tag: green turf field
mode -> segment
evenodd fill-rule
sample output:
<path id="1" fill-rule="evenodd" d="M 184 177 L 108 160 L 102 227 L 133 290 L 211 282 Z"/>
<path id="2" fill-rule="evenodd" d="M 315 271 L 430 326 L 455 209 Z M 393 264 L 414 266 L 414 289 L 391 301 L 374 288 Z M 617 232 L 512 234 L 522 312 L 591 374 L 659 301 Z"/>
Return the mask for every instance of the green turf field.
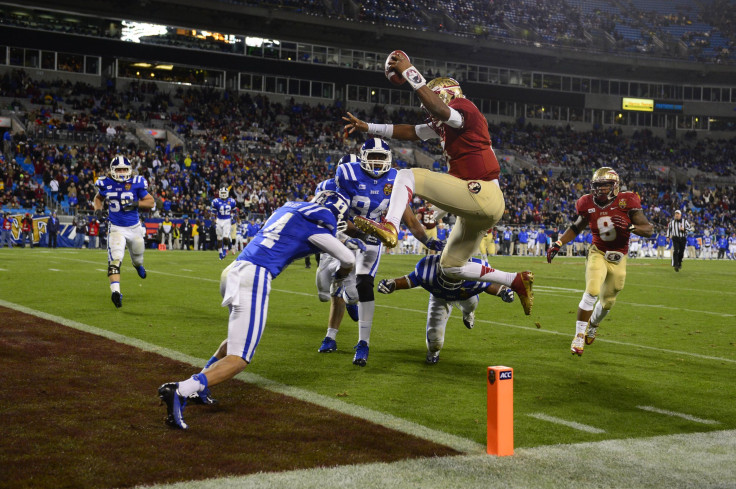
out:
<path id="1" fill-rule="evenodd" d="M 507 304 L 489 295 L 482 296 L 474 330 L 466 330 L 456 310 L 449 322 L 440 362 L 432 367 L 425 364 L 424 330 L 428 295 L 423 289 L 397 292 L 389 296 L 378 294 L 368 367 L 352 366 L 353 347 L 357 341 L 357 325 L 346 316 L 338 339 L 338 351 L 329 355 L 316 353 L 326 329 L 328 305 L 318 302 L 314 282 L 315 262 L 309 271 L 298 261 L 273 282 L 267 328 L 248 372 L 285 384 L 392 415 L 484 444 L 486 435 L 486 366 L 503 365 L 514 367 L 515 446 L 524 447 L 731 429 L 736 428 L 736 405 L 733 401 L 736 367 L 736 263 L 729 261 L 685 261 L 683 271 L 675 274 L 667 260 L 630 259 L 626 287 L 600 329 L 598 339 L 578 358 L 568 352 L 584 281 L 583 259 L 559 257 L 551 265 L 541 258 L 494 257 L 493 266 L 506 271 L 531 270 L 535 273 L 535 304 L 532 316 L 525 316 L 519 303 Z M 139 280 L 127 256 L 122 275 L 123 309 L 117 310 L 110 300 L 104 252 L 87 250 L 0 249 L 0 299 L 128 336 L 206 360 L 226 335 L 227 310 L 219 306 L 219 275 L 232 256 L 220 262 L 214 252 L 174 252 L 146 251 L 147 280 Z M 410 273 L 419 256 L 383 256 L 377 279 L 395 277 Z"/>

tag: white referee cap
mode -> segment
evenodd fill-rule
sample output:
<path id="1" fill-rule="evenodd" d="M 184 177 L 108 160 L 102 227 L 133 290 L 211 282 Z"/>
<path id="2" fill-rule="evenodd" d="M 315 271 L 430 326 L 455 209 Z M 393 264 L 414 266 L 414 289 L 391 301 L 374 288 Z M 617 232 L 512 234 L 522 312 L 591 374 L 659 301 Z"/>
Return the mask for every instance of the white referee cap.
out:
<path id="1" fill-rule="evenodd" d="M 675 210 L 675 214 L 681 214 L 681 212 L 678 208 L 678 210 Z"/>

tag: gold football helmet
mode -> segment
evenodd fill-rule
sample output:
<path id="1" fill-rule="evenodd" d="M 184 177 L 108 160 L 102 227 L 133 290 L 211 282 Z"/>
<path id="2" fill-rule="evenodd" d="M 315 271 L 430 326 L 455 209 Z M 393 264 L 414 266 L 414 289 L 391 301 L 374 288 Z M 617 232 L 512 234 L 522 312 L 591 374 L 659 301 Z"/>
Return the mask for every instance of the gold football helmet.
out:
<path id="1" fill-rule="evenodd" d="M 605 202 L 613 200 L 618 194 L 620 190 L 620 180 L 618 174 L 610 167 L 602 167 L 595 171 L 591 180 L 592 193 L 598 202 Z M 611 185 L 610 189 L 603 190 L 605 189 L 599 188 L 603 185 Z"/>
<path id="2" fill-rule="evenodd" d="M 464 98 L 463 93 L 458 81 L 452 78 L 446 77 L 440 77 L 434 79 L 427 83 L 427 87 L 437 94 L 442 101 L 447 105 L 452 100 L 456 98 Z"/>

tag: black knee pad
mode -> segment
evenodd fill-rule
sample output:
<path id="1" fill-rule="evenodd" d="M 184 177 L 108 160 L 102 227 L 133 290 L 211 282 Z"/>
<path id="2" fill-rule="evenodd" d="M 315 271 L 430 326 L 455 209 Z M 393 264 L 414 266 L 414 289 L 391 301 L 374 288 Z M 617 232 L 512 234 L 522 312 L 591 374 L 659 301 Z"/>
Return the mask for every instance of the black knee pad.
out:
<path id="1" fill-rule="evenodd" d="M 360 302 L 369 302 L 374 301 L 374 278 L 369 275 L 357 275 L 356 280 L 356 288 L 358 292 L 358 297 Z"/>
<path id="2" fill-rule="evenodd" d="M 120 267 L 119 263 L 113 262 L 108 264 L 108 277 L 112 275 L 119 275 L 120 273 Z"/>

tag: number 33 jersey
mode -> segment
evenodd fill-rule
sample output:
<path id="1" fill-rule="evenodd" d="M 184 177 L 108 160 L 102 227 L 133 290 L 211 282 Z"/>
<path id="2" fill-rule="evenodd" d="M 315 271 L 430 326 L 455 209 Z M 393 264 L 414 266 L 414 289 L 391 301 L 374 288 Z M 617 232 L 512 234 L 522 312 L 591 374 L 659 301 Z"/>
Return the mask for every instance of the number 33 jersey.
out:
<path id="1" fill-rule="evenodd" d="M 117 181 L 109 177 L 99 177 L 95 183 L 98 194 L 107 200 L 109 211 L 109 220 L 111 224 L 123 227 L 129 227 L 139 224 L 139 214 L 137 208 L 130 210 L 124 210 L 121 201 L 131 200 L 138 201 L 149 195 L 148 190 L 148 183 L 144 177 L 136 175 L 123 182 Z"/>
<path id="2" fill-rule="evenodd" d="M 604 206 L 597 204 L 591 194 L 584 195 L 576 203 L 576 210 L 579 216 L 588 221 L 593 237 L 593 243 L 600 251 L 615 251 L 628 254 L 628 246 L 630 234 L 628 227 L 631 223 L 630 212 L 634 210 L 641 210 L 641 203 L 638 195 L 632 192 L 620 192 L 613 200 Z"/>

